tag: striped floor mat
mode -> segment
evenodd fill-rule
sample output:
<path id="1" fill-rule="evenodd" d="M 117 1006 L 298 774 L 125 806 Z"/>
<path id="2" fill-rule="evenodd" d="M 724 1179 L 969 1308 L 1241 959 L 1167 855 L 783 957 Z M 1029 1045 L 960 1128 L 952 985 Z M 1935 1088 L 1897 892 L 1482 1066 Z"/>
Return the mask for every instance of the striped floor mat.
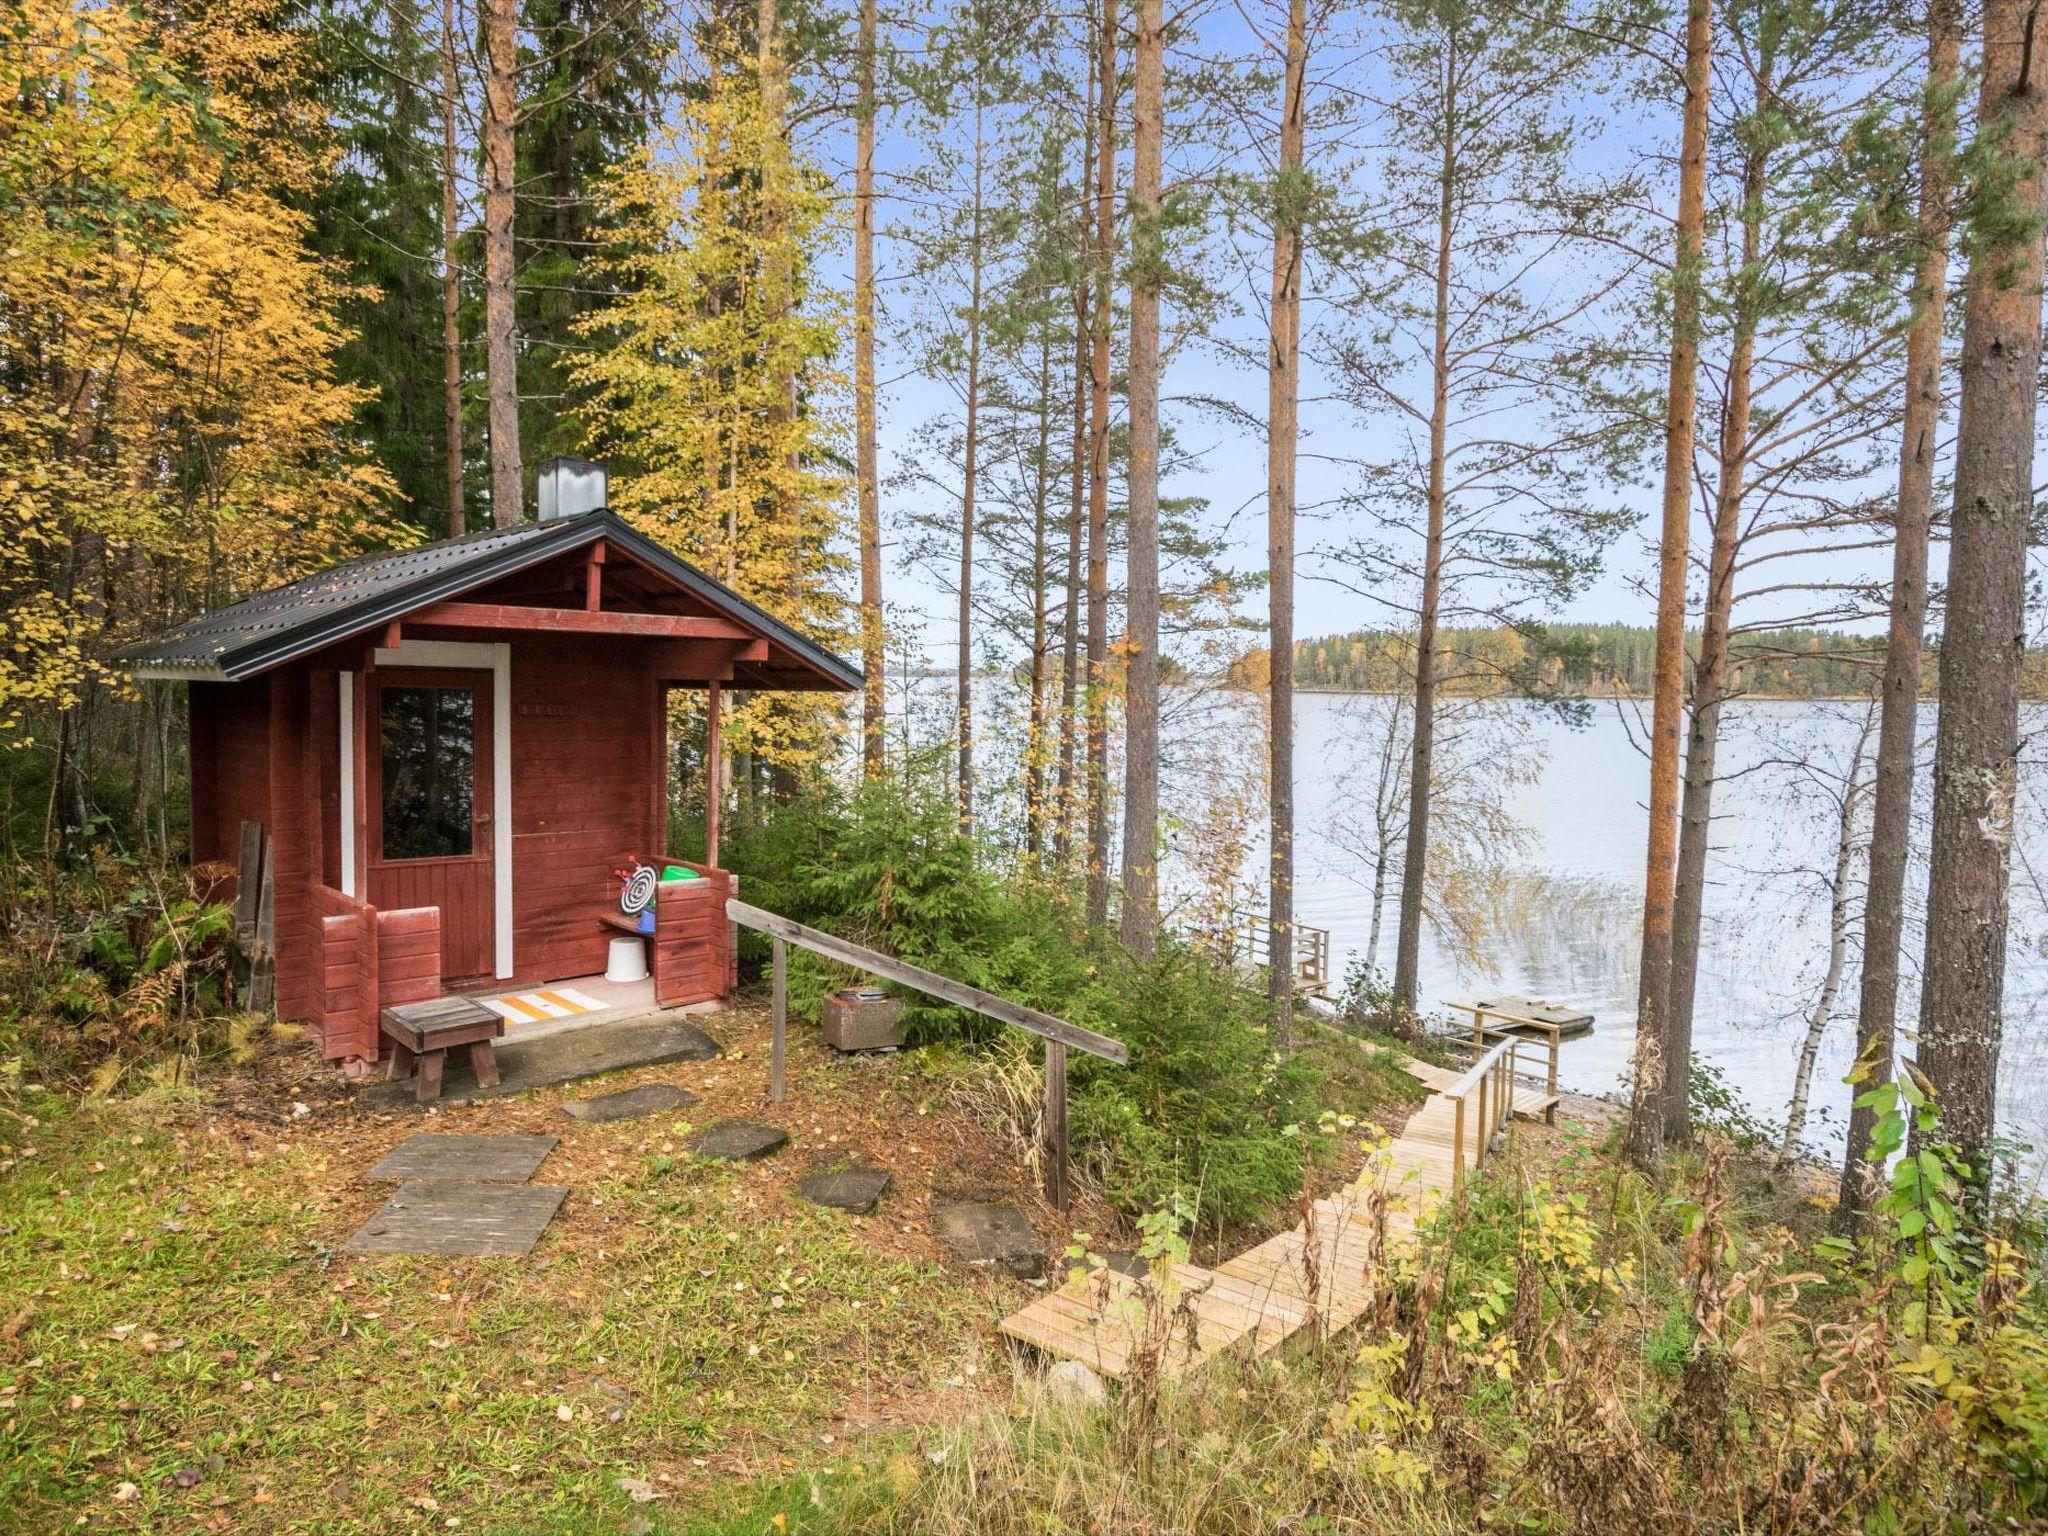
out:
<path id="1" fill-rule="evenodd" d="M 556 988 L 483 999 L 484 1005 L 496 1012 L 512 1024 L 558 1019 L 605 1009 L 606 1004 L 574 988 Z"/>

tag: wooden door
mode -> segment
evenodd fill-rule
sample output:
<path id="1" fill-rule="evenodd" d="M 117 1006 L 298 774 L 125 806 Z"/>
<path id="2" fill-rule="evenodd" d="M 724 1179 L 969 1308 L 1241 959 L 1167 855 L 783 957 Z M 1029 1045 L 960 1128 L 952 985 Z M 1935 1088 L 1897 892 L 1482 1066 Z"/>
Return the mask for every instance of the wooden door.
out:
<path id="1" fill-rule="evenodd" d="M 398 668 L 373 672 L 370 746 L 367 756 L 368 900 L 380 910 L 433 906 L 441 909 L 443 979 L 453 984 L 487 978 L 495 973 L 495 870 L 493 852 L 492 675 L 486 671 Z"/>

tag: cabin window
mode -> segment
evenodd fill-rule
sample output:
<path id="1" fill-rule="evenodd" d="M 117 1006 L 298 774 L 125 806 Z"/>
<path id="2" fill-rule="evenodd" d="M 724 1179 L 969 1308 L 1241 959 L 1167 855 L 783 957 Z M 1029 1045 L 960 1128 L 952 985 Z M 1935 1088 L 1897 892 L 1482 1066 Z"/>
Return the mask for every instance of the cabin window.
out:
<path id="1" fill-rule="evenodd" d="M 471 853 L 473 832 L 475 695 L 470 689 L 385 686 L 381 695 L 382 852 L 387 860 L 467 856 Z"/>

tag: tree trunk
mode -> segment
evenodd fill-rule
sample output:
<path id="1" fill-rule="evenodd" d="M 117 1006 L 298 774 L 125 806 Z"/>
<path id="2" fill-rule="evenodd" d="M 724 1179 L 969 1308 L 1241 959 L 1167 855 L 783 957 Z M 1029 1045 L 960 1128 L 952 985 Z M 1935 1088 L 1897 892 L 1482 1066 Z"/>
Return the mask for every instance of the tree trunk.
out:
<path id="1" fill-rule="evenodd" d="M 1691 0 L 1686 33 L 1685 86 L 1675 258 L 1671 358 L 1667 394 L 1663 497 L 1650 754 L 1650 794 L 1633 1097 L 1628 1137 L 1628 1156 L 1640 1167 L 1653 1163 L 1662 1151 L 1664 1065 L 1662 1030 L 1669 999 L 1674 906 L 1680 736 L 1683 712 L 1686 582 L 1700 323 L 1700 270 L 1704 232 L 1707 117 L 1712 36 L 1711 0 Z"/>
<path id="2" fill-rule="evenodd" d="M 1290 1042 L 1295 978 L 1293 960 L 1294 816 L 1294 577 L 1302 248 L 1301 179 L 1305 116 L 1306 0 L 1290 0 L 1286 41 L 1274 229 L 1269 358 L 1268 485 L 1269 647 L 1270 960 L 1268 978 L 1276 1039 L 1283 1048 Z"/>
<path id="3" fill-rule="evenodd" d="M 1035 870 L 1044 852 L 1049 640 L 1050 608 L 1048 537 L 1051 493 L 1052 353 L 1050 334 L 1041 330 L 1038 402 L 1039 427 L 1037 435 L 1032 528 L 1032 634 L 1029 651 L 1029 695 L 1024 776 L 1025 852 Z"/>
<path id="4" fill-rule="evenodd" d="M 957 810 L 962 831 L 972 831 L 974 819 L 972 597 L 976 504 L 979 469 L 979 423 L 984 265 L 983 228 L 984 107 L 976 90 L 970 293 L 958 595 L 956 726 L 957 748 Z"/>
<path id="5" fill-rule="evenodd" d="M 493 525 L 503 528 L 519 525 L 524 515 L 517 370 L 515 228 L 515 125 L 517 106 L 517 0 L 484 0 L 486 60 L 484 130 L 485 152 L 485 234 L 486 360 Z"/>
<path id="6" fill-rule="evenodd" d="M 1432 359 L 1432 389 L 1427 472 L 1425 544 L 1417 626 L 1408 815 L 1397 927 L 1393 999 L 1396 1010 L 1411 1016 L 1417 1012 L 1419 958 L 1427 864 L 1428 825 L 1433 768 L 1436 635 L 1441 598 L 1446 494 L 1446 451 L 1449 402 L 1450 287 L 1454 228 L 1453 193 L 1457 175 L 1456 135 L 1444 135 L 1440 161 Z M 1455 119 L 1458 109 L 1456 38 L 1453 32 L 1444 63 L 1445 117 Z"/>
<path id="7" fill-rule="evenodd" d="M 1981 175 L 1971 216 L 1972 253 L 1965 287 L 1960 416 L 1956 447 L 1946 623 L 1942 640 L 1920 1063 L 1937 1092 L 1944 1138 L 1959 1148 L 1982 1194 L 1989 1186 L 1987 1158 L 1995 1124 L 2018 742 L 2018 684 L 2024 649 L 2025 562 L 2042 327 L 2044 140 L 2048 140 L 2048 79 L 2033 67 L 2034 15 L 2026 0 L 1986 0 L 1978 134 L 1996 154 L 1996 170 Z"/>
<path id="8" fill-rule="evenodd" d="M 1690 1139 L 1691 1037 L 1722 706 L 1730 690 L 1730 640 L 1746 468 L 1750 449 L 1755 341 L 1759 320 L 1756 294 L 1769 140 L 1752 141 L 1743 164 L 1742 261 L 1737 286 L 1700 652 L 1695 665 L 1690 737 L 1687 746 L 1674 892 L 1669 993 L 1663 1028 L 1662 1114 L 1664 1139 L 1681 1144 Z M 1767 34 L 1756 61 L 1759 98 L 1769 99 L 1772 55 Z"/>
<path id="9" fill-rule="evenodd" d="M 764 310 L 766 322 L 775 327 L 789 316 L 794 302 L 794 262 L 788 239 L 789 154 L 787 140 L 788 73 L 781 47 L 778 0 L 757 0 L 757 78 L 762 112 L 767 128 L 762 148 L 761 181 Z M 780 377 L 769 411 L 778 424 L 794 420 L 796 409 L 796 377 L 792 358 Z M 776 506 L 774 526 L 783 527 L 783 507 Z M 793 578 L 796 567 L 792 540 L 790 570 Z M 794 454 L 787 462 L 795 469 Z"/>
<path id="10" fill-rule="evenodd" d="M 864 677 L 863 702 L 863 773 L 870 779 L 883 771 L 886 702 L 877 434 L 874 265 L 875 204 L 874 177 L 876 86 L 877 0 L 861 0 L 859 13 L 857 134 L 855 206 L 855 382 L 861 648 Z"/>
<path id="11" fill-rule="evenodd" d="M 1052 854 L 1064 877 L 1069 871 L 1076 808 L 1080 646 L 1083 552 L 1087 482 L 1087 323 L 1089 306 L 1084 235 L 1083 272 L 1078 275 L 1074 291 L 1074 347 L 1072 389 L 1071 491 L 1066 526 L 1066 552 L 1058 719 L 1059 739 Z M 1092 112 L 1088 148 L 1083 165 L 1092 165 Z"/>
<path id="12" fill-rule="evenodd" d="M 1110 467 L 1111 343 L 1115 238 L 1116 0 L 1102 0 L 1099 40 L 1099 91 L 1096 142 L 1096 229 L 1093 270 L 1094 310 L 1092 325 L 1090 455 L 1087 572 L 1087 772 L 1088 828 L 1086 905 L 1089 928 L 1098 933 L 1107 925 L 1110 877 L 1108 709 L 1109 705 L 1108 502 Z"/>
<path id="13" fill-rule="evenodd" d="M 1908 335 L 1892 590 L 1881 699 L 1857 1029 L 1857 1093 L 1894 1077 L 1894 1045 L 1918 732 L 1933 484 L 1941 414 L 1942 353 L 1950 228 L 1948 201 L 1954 170 L 1955 102 L 1962 22 L 1960 0 L 1931 0 L 1928 16 L 1928 69 L 1923 95 L 1918 261 L 1914 277 L 1915 317 Z M 1851 1107 L 1837 1213 L 1840 1228 L 1855 1231 L 1875 1196 L 1869 1152 L 1877 1111 Z"/>
<path id="14" fill-rule="evenodd" d="M 1063 624 L 1058 805 L 1054 839 L 1055 855 L 1064 876 L 1070 872 L 1080 794 L 1077 767 L 1083 680 L 1081 676 L 1084 548 L 1088 486 L 1089 420 L 1089 332 L 1094 258 L 1090 225 L 1085 218 L 1077 223 L 1077 257 L 1073 295 L 1074 347 L 1072 389 L 1071 493 L 1067 529 L 1066 591 Z M 1085 202 L 1095 167 L 1095 139 L 1099 72 L 1095 48 L 1089 50 L 1079 189 Z"/>
<path id="15" fill-rule="evenodd" d="M 1121 940 L 1138 960 L 1149 963 L 1155 957 L 1158 920 L 1157 862 L 1160 699 L 1159 565 L 1160 337 L 1162 146 L 1164 101 L 1163 0 L 1140 0 L 1134 66 L 1132 218 L 1133 246 L 1130 303 L 1126 633 L 1128 681 L 1122 887 Z"/>
<path id="16" fill-rule="evenodd" d="M 446 489 L 445 498 L 446 530 L 449 537 L 460 537 L 465 531 L 465 458 L 462 416 L 461 301 L 458 249 L 460 237 L 459 190 L 457 180 L 457 128 L 460 94 L 455 37 L 455 0 L 442 0 L 439 58 L 442 95 L 442 312 L 443 390 Z"/>
<path id="17" fill-rule="evenodd" d="M 1796 1061 L 1795 1076 L 1778 1158 L 1780 1164 L 1789 1164 L 1799 1148 L 1806 1120 L 1814 1065 L 1827 1025 L 1833 1016 L 1846 960 L 1851 919 L 1850 877 L 1854 854 L 1857 815 L 1864 794 L 1861 779 L 1875 719 L 1873 712 L 1867 711 L 1849 763 L 1837 819 L 1837 844 L 1831 873 L 1829 946 L 1827 966 Z"/>

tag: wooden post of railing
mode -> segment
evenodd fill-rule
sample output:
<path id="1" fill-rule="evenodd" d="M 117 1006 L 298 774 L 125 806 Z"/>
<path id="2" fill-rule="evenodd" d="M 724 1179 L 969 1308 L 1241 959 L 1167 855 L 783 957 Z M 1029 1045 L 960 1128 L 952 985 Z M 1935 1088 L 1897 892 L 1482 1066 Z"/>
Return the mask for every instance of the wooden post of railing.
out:
<path id="1" fill-rule="evenodd" d="M 786 944 L 793 943 L 822 956 L 1039 1035 L 1048 1042 L 1045 1100 L 1049 1144 L 1046 1173 L 1048 1198 L 1063 1208 L 1070 1197 L 1071 1178 L 1067 1154 L 1066 1053 L 1069 1047 L 1120 1065 L 1128 1061 L 1128 1049 L 1119 1041 L 986 991 L 733 899 L 726 902 L 727 920 L 771 937 L 774 967 L 774 1040 L 771 1073 L 771 1097 L 779 1101 L 784 1095 L 784 1061 L 787 1005 Z"/>
<path id="2" fill-rule="evenodd" d="M 1461 1190 L 1465 1151 L 1466 1100 L 1462 1093 L 1454 1096 L 1454 1117 L 1452 1191 L 1454 1198 Z"/>
<path id="3" fill-rule="evenodd" d="M 772 1031 L 770 1093 L 771 1102 L 782 1102 L 786 1094 L 787 960 L 786 941 L 778 936 L 772 936 Z"/>
<path id="4" fill-rule="evenodd" d="M 1047 1039 L 1045 1043 L 1044 1087 L 1045 1155 L 1044 1184 L 1049 1201 L 1058 1210 L 1066 1211 L 1070 1202 L 1070 1181 L 1067 1100 L 1067 1048 L 1062 1041 Z"/>
<path id="5" fill-rule="evenodd" d="M 1545 1106 L 1545 1124 L 1556 1125 L 1556 1099 L 1558 1095 L 1558 1069 L 1561 1032 L 1559 1026 L 1551 1026 L 1548 1031 L 1548 1053 L 1546 1087 L 1546 1095 L 1553 1101 Z"/>
<path id="6" fill-rule="evenodd" d="M 1476 1143 L 1474 1157 L 1474 1170 L 1483 1168 L 1489 1143 L 1491 1138 L 1492 1122 L 1488 1114 L 1488 1091 L 1492 1070 L 1490 1066 L 1481 1072 L 1477 1086 L 1479 1092 Z"/>

